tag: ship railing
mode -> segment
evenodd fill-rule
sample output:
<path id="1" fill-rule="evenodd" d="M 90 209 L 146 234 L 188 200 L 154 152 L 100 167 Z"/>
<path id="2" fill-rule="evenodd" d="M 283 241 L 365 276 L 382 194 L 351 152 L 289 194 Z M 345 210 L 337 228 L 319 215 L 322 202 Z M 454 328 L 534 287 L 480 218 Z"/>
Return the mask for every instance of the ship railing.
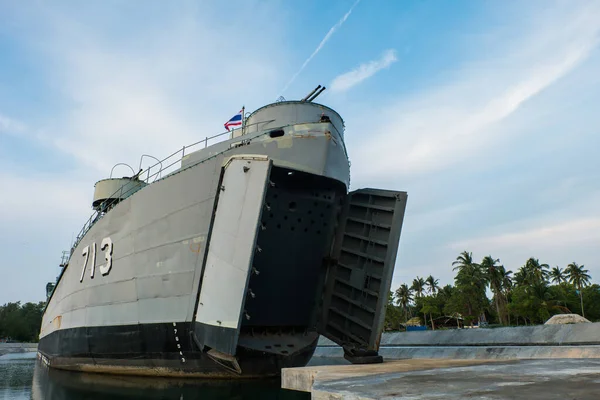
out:
<path id="1" fill-rule="evenodd" d="M 216 135 L 210 136 L 189 145 L 184 146 L 163 159 L 159 160 L 155 158 L 157 162 L 149 166 L 145 169 L 141 169 L 141 159 L 140 162 L 140 171 L 131 178 L 150 184 L 161 178 L 163 173 L 170 173 L 177 169 L 175 168 L 170 172 L 170 168 L 181 162 L 190 151 L 196 151 L 203 145 L 202 149 L 209 147 L 209 142 L 223 137 L 229 134 L 228 140 L 233 138 L 234 130 L 220 133 Z M 69 257 L 71 256 L 75 248 L 93 225 L 118 202 L 141 188 L 139 185 L 123 185 L 98 206 L 98 210 L 94 212 L 86 222 L 76 237 L 71 247 Z M 252 124 L 245 124 L 241 127 L 243 136 L 246 128 L 256 125 L 263 124 L 267 124 L 275 121 L 275 119 L 256 122 Z M 211 142 L 210 146 L 221 142 L 221 140 L 216 142 Z M 153 158 L 152 156 L 142 155 L 142 159 L 145 156 Z M 156 171 L 151 173 L 152 168 Z"/>
<path id="2" fill-rule="evenodd" d="M 151 183 L 161 178 L 162 174 L 184 159 L 186 155 L 186 150 L 188 155 L 190 150 L 194 151 L 198 150 L 198 146 L 204 145 L 203 148 L 209 147 L 209 143 L 215 139 L 219 139 L 226 135 L 230 135 L 228 139 L 232 139 L 234 133 L 238 130 L 234 130 L 224 132 L 211 136 L 205 138 L 189 145 L 184 146 L 173 153 L 142 171 L 137 175 L 141 177 L 146 176 L 142 179 L 147 183 Z M 242 130 L 241 136 L 245 134 L 246 129 L 252 126 L 257 126 L 261 124 L 267 124 L 275 121 L 275 119 L 271 119 L 250 124 L 244 124 L 242 128 L 238 128 Z M 212 145 L 221 142 L 221 140 L 210 143 Z M 156 172 L 151 173 L 153 168 Z M 168 161 L 169 165 L 165 165 Z"/>

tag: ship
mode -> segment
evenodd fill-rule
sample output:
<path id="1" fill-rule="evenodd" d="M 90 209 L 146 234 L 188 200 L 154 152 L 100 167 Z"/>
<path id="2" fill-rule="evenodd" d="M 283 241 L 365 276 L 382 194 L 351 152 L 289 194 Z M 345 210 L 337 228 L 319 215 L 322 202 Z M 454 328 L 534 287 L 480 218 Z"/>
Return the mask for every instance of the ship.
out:
<path id="1" fill-rule="evenodd" d="M 56 282 L 50 286 L 41 324 L 38 357 L 47 367 L 67 370 L 144 376 L 227 378 L 259 378 L 279 375 L 282 368 L 305 366 L 314 353 L 320 334 L 343 347 L 345 358 L 354 363 L 375 363 L 383 361 L 378 350 L 407 200 L 405 191 L 364 188 L 350 191 L 350 164 L 344 140 L 344 120 L 334 109 L 313 101 L 326 88 L 319 86 L 300 100 L 279 100 L 242 115 L 242 126 L 184 147 L 144 169 L 132 170 L 131 176 L 117 177 L 110 176 L 95 183 L 92 205 L 93 212 L 66 253 Z"/>

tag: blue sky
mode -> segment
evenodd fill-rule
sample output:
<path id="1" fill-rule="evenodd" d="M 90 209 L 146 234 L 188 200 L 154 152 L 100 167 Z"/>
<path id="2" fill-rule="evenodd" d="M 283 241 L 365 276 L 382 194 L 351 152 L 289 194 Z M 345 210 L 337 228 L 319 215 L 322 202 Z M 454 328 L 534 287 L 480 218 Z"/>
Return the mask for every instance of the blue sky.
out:
<path id="1" fill-rule="evenodd" d="M 526 2 L 337 0 L 333 1 L 133 2 L 15 2 L 0 0 L 0 254 L 0 302 L 43 300 L 45 283 L 56 278 L 60 257 L 91 212 L 93 186 L 117 161 L 137 165 L 142 152 L 162 157 L 185 145 L 222 131 L 223 123 L 243 105 L 250 111 L 278 98 L 299 99 L 320 83 L 329 88 L 318 100 L 336 109 L 345 118 L 347 147 L 352 161 L 352 187 L 379 187 L 408 191 L 409 199 L 393 286 L 432 273 L 444 284 L 452 281 L 451 263 L 461 250 L 471 250 L 478 259 L 490 253 L 515 272 L 530 255 L 561 268 L 573 260 L 586 266 L 594 278 L 600 278 L 600 114 L 597 110 L 600 103 L 600 4 L 596 1 L 530 1 Z"/>

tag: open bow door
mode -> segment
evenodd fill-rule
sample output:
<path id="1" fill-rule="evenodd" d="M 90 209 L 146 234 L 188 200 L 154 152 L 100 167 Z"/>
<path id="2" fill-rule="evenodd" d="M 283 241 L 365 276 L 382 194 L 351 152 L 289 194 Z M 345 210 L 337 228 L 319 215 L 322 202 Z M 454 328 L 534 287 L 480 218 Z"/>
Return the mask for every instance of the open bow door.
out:
<path id="1" fill-rule="evenodd" d="M 381 362 L 382 358 L 378 354 L 380 338 L 385 315 L 407 199 L 406 192 L 391 191 L 375 189 L 360 189 L 350 193 L 346 198 L 338 226 L 328 272 L 319 327 L 319 333 L 339 344 L 344 348 L 345 358 L 354 363 L 370 363 Z"/>
<path id="2" fill-rule="evenodd" d="M 224 366 L 240 372 L 235 357 L 241 323 L 245 316 L 244 308 L 254 255 L 257 250 L 256 243 L 260 220 L 269 179 L 272 161 L 264 156 L 234 156 L 224 165 L 218 190 L 217 202 L 213 217 L 197 310 L 194 329 L 195 339 L 201 348 L 208 347 L 212 349 L 207 353 Z"/>

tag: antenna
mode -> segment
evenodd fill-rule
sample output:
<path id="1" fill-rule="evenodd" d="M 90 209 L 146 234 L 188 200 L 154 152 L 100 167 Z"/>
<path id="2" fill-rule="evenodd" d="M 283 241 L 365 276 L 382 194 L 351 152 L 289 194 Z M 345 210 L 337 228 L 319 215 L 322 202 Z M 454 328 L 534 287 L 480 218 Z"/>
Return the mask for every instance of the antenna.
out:
<path id="1" fill-rule="evenodd" d="M 306 99 L 307 102 L 311 102 L 317 98 L 317 97 L 327 88 L 323 86 L 320 90 L 313 94 L 311 98 L 310 96 L 307 101 Z"/>
<path id="2" fill-rule="evenodd" d="M 310 97 L 321 88 L 321 85 L 318 85 L 315 89 L 310 92 L 306 97 L 301 100 L 303 102 L 308 101 L 306 100 Z"/>

